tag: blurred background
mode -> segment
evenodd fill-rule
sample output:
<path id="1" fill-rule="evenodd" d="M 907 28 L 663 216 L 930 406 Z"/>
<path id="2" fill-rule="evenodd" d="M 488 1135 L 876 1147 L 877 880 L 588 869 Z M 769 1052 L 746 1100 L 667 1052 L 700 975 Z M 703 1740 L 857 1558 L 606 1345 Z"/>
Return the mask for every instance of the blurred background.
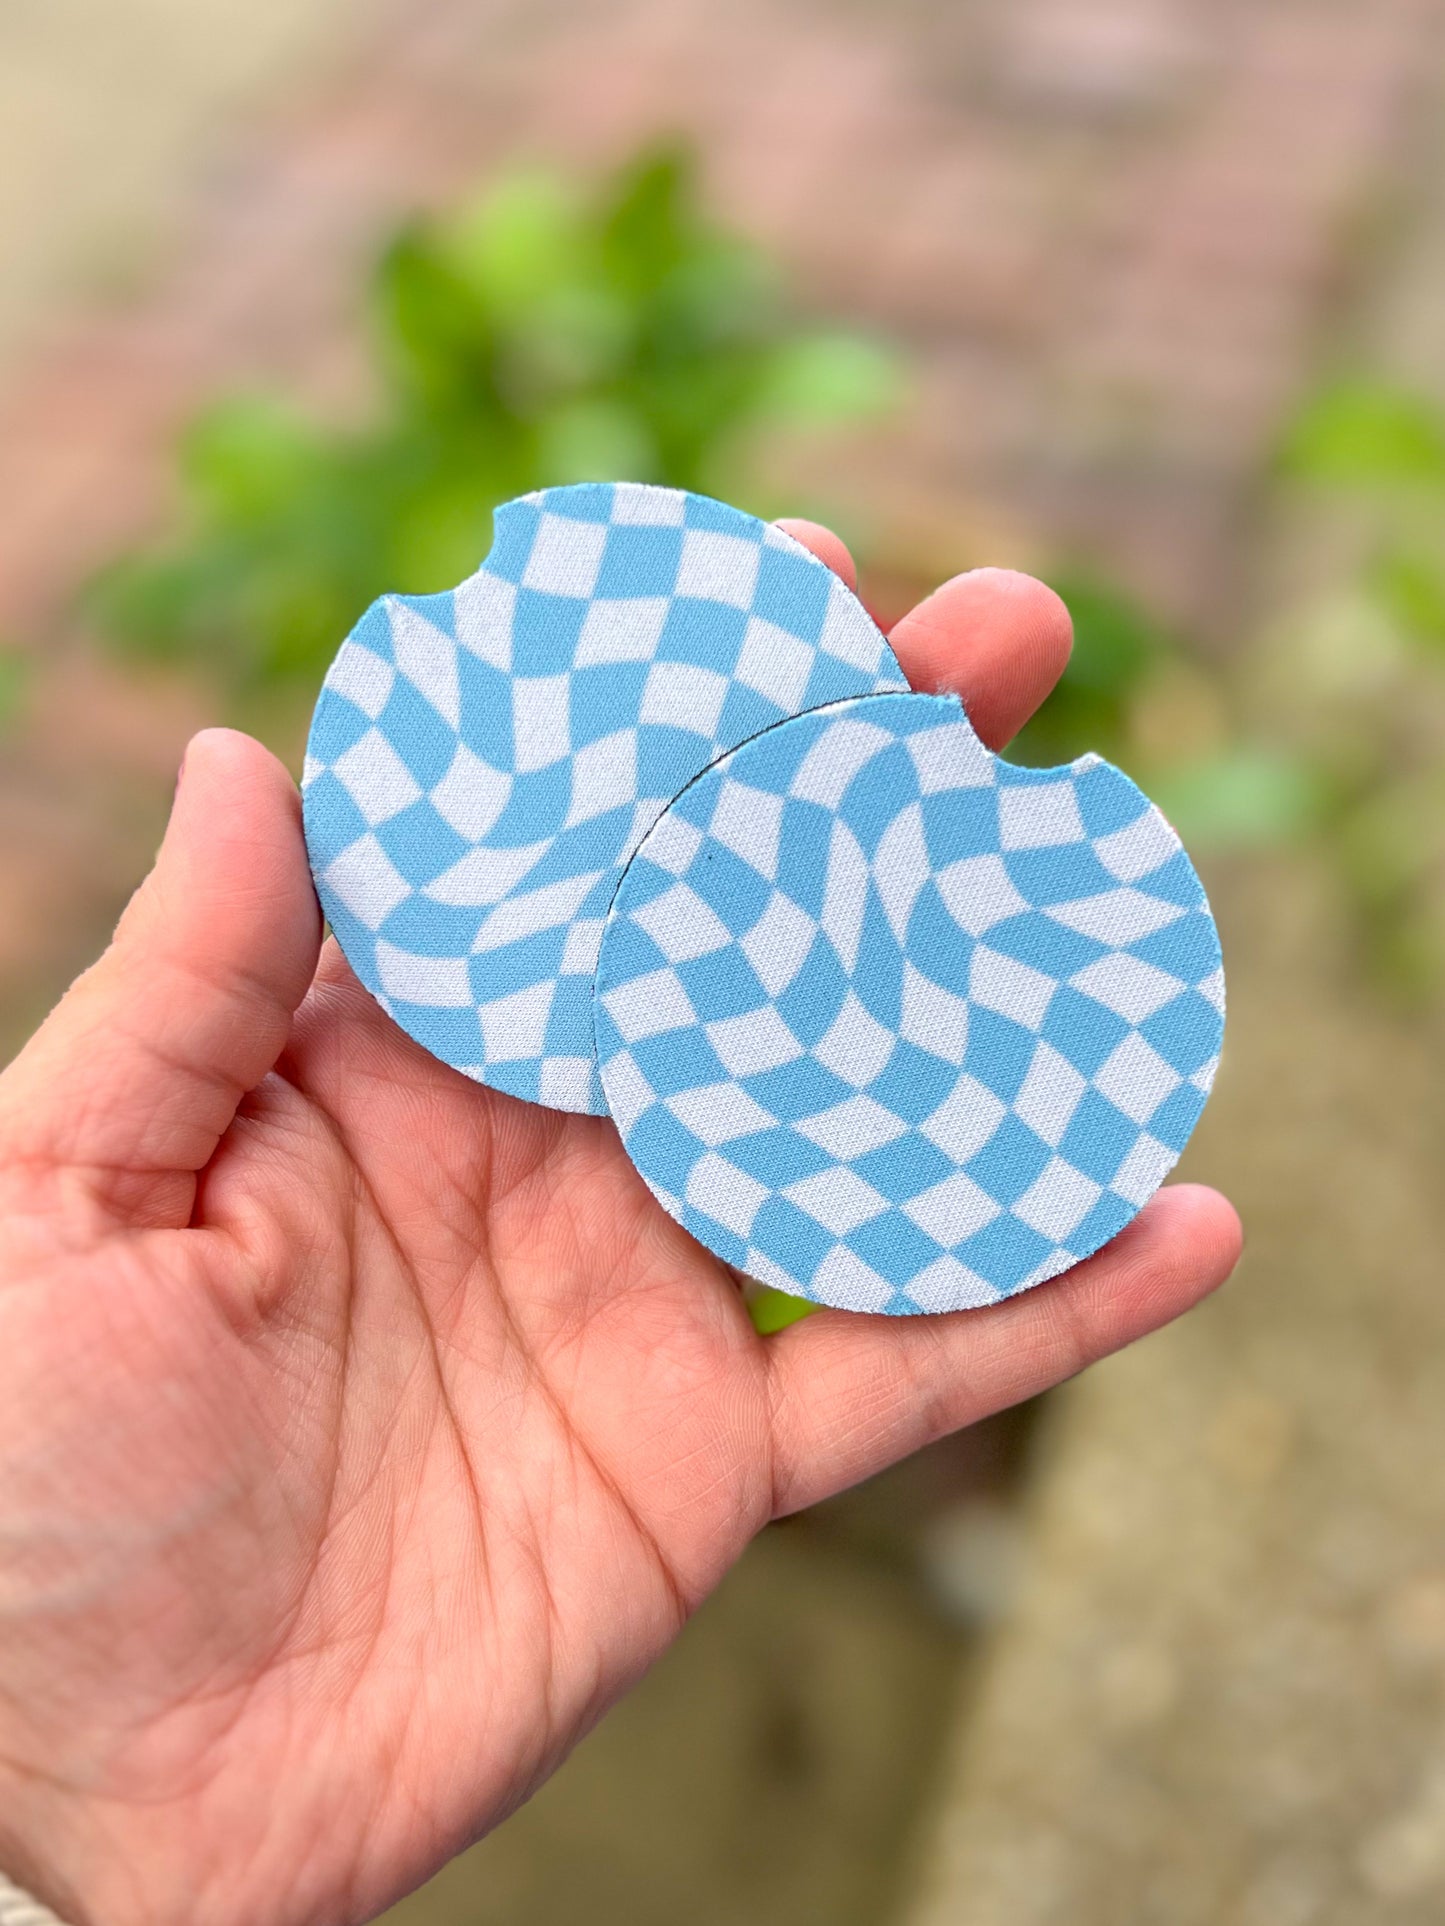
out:
<path id="1" fill-rule="evenodd" d="M 295 762 L 322 667 L 375 593 L 449 587 L 486 553 L 494 503 L 541 483 L 627 474 L 830 521 L 855 544 L 866 597 L 885 623 L 944 576 L 984 561 L 1035 568 L 1070 599 L 1079 642 L 1065 685 L 1016 752 L 1043 761 L 1098 747 L 1134 774 L 1178 821 L 1214 896 L 1231 976 L 1226 1067 L 1185 1167 L 1240 1202 L 1251 1247 L 1235 1284 L 1197 1315 L 1066 1388 L 763 1536 L 671 1654 L 526 1810 L 390 1915 L 396 1926 L 674 1926 L 1436 1926 L 1445 1915 L 1445 1017 L 1445 3 L 1421 0 L 612 0 L 0 0 L 0 1060 L 94 952 L 155 847 L 186 734 L 221 718 L 251 727 Z"/>

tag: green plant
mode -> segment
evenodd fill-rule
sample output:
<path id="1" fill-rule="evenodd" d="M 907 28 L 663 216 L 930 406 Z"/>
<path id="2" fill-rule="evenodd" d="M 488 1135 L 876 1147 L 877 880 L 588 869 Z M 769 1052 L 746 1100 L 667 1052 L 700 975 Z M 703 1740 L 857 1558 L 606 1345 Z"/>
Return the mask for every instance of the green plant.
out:
<path id="1" fill-rule="evenodd" d="M 700 209 L 692 165 L 680 149 L 652 150 L 589 196 L 547 173 L 514 174 L 457 212 L 407 225 L 381 256 L 366 299 L 380 390 L 370 420 L 351 428 L 320 424 L 277 397 L 234 398 L 204 412 L 183 439 L 184 528 L 173 542 L 115 564 L 94 587 L 101 623 L 134 651 L 210 664 L 242 698 L 313 683 L 348 627 L 379 593 L 447 588 L 478 565 L 496 503 L 544 484 L 621 476 L 746 497 L 753 483 L 748 461 L 767 432 L 791 425 L 838 421 L 886 406 L 897 390 L 896 364 L 882 348 L 846 333 L 802 328 L 791 318 L 774 269 L 756 249 L 714 226 Z"/>
<path id="2" fill-rule="evenodd" d="M 1088 575 L 1065 571 L 1050 578 L 1067 605 L 1074 623 L 1075 647 L 1063 677 L 1047 703 L 1022 732 L 1010 752 L 1016 759 L 1040 765 L 1062 763 L 1090 747 L 1114 760 L 1127 751 L 1131 710 L 1141 686 L 1179 654 L 1179 641 L 1128 596 Z"/>
<path id="3" fill-rule="evenodd" d="M 0 646 L 0 734 L 10 728 L 18 718 L 29 684 L 31 663 L 17 651 Z"/>
<path id="4" fill-rule="evenodd" d="M 1316 772 L 1322 841 L 1353 911 L 1365 958 L 1377 980 L 1411 999 L 1437 993 L 1445 960 L 1445 529 L 1445 408 L 1429 397 L 1391 383 L 1354 376 L 1328 383 L 1307 402 L 1283 443 L 1281 473 L 1297 487 L 1330 499 L 1340 523 L 1340 578 L 1289 623 L 1285 652 L 1289 691 L 1280 716 Z"/>
<path id="5" fill-rule="evenodd" d="M 1353 380 L 1331 384 L 1307 404 L 1286 440 L 1281 465 L 1285 476 L 1317 489 L 1328 489 L 1356 504 L 1364 533 L 1359 588 L 1392 623 L 1405 655 L 1418 666 L 1445 667 L 1445 548 L 1440 537 L 1445 515 L 1445 409 L 1427 397 L 1388 384 Z"/>

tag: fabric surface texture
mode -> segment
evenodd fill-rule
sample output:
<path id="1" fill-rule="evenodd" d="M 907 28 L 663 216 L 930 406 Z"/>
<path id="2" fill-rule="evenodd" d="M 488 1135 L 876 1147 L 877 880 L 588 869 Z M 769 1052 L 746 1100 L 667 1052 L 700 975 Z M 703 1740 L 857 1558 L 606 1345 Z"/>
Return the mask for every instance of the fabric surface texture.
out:
<path id="1" fill-rule="evenodd" d="M 591 992 L 603 922 L 624 865 L 655 818 L 692 778 L 727 750 L 783 719 L 844 697 L 907 686 L 884 638 L 846 585 L 786 533 L 722 503 L 671 489 L 610 483 L 548 489 L 498 509 L 493 547 L 481 569 L 451 593 L 386 597 L 364 615 L 329 670 L 313 721 L 303 784 L 307 840 L 321 902 L 353 969 L 403 1027 L 442 1060 L 489 1086 L 566 1111 L 604 1112 L 592 1047 Z"/>
<path id="2" fill-rule="evenodd" d="M 1186 1143 L 1214 1080 L 1223 1026 L 1223 980 L 1217 934 L 1200 884 L 1172 829 L 1125 775 L 1092 756 L 1060 771 L 1011 767 L 984 749 L 955 699 L 907 693 L 854 700 L 783 724 L 739 748 L 689 787 L 652 828 L 626 872 L 604 931 L 597 985 L 597 1036 L 603 1088 L 632 1160 L 665 1207 L 715 1253 L 762 1281 L 834 1306 L 886 1313 L 950 1310 L 992 1302 L 1062 1272 L 1115 1236 L 1156 1189 Z"/>

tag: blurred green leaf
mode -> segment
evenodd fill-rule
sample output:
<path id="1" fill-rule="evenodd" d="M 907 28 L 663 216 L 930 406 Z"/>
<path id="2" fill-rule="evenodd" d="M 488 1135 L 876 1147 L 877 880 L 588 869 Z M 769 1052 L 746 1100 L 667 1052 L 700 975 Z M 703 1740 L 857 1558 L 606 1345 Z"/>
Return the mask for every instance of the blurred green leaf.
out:
<path id="1" fill-rule="evenodd" d="M 537 169 L 512 174 L 447 216 L 407 223 L 380 255 L 366 299 L 378 360 L 379 398 L 372 420 L 352 429 L 323 428 L 271 396 L 229 400 L 205 411 L 185 434 L 180 453 L 187 512 L 174 540 L 119 561 L 92 586 L 91 604 L 105 628 L 127 649 L 208 664 L 246 700 L 316 676 L 366 605 L 385 591 L 426 592 L 452 586 L 485 556 L 491 510 L 504 499 L 550 483 L 620 477 L 707 491 L 739 479 L 750 451 L 778 424 L 839 421 L 887 406 L 897 386 L 889 356 L 836 330 L 811 331 L 790 318 L 773 265 L 753 247 L 716 227 L 703 213 L 690 154 L 672 143 L 643 154 L 588 197 Z"/>
<path id="2" fill-rule="evenodd" d="M 599 399 L 580 401 L 569 408 L 557 410 L 541 427 L 538 442 L 539 466 L 558 482 L 605 481 L 623 477 L 639 481 L 656 480 L 661 462 L 645 423 L 620 400 Z"/>
<path id="3" fill-rule="evenodd" d="M 1282 449 L 1281 464 L 1285 473 L 1308 481 L 1352 488 L 1391 486 L 1445 485 L 1445 413 L 1435 403 L 1412 391 L 1365 379 L 1347 379 L 1329 386 L 1312 398 L 1297 417 Z"/>
<path id="4" fill-rule="evenodd" d="M 0 732 L 12 726 L 18 718 L 30 683 L 31 663 L 29 658 L 21 655 L 17 650 L 0 646 Z"/>
<path id="5" fill-rule="evenodd" d="M 624 167 L 604 199 L 599 237 L 602 262 L 611 279 L 638 298 L 656 290 L 679 265 L 708 241 L 696 214 L 695 169 L 690 151 L 683 142 L 664 142 Z"/>
<path id="6" fill-rule="evenodd" d="M 1074 628 L 1074 651 L 1065 674 L 1071 686 L 1116 696 L 1132 687 L 1160 654 L 1174 650 L 1177 641 L 1134 600 L 1121 591 L 1089 577 L 1073 577 L 1066 574 L 1058 579 L 1055 586 L 1069 608 Z"/>
<path id="7" fill-rule="evenodd" d="M 501 181 L 489 192 L 470 201 L 437 228 L 438 240 L 458 272 L 492 314 L 505 318 L 525 314 L 565 284 L 574 272 L 583 230 L 577 199 L 556 176 L 541 170 L 524 170 Z"/>
<path id="8" fill-rule="evenodd" d="M 1149 780 L 1148 791 L 1188 845 L 1213 851 L 1259 848 L 1300 837 L 1319 822 L 1323 805 L 1322 781 L 1306 762 L 1278 750 L 1244 743 L 1209 758 L 1178 769 L 1156 771 Z"/>
<path id="9" fill-rule="evenodd" d="M 876 343 L 851 335 L 837 334 L 804 339 L 783 348 L 775 358 L 767 399 L 781 419 L 828 422 L 885 413 L 897 405 L 902 387 L 897 357 Z"/>
<path id="10" fill-rule="evenodd" d="M 812 1301 L 787 1294 L 769 1287 L 760 1286 L 750 1294 L 748 1301 L 749 1313 L 755 1328 L 762 1335 L 769 1335 L 803 1319 L 817 1311 L 821 1307 Z"/>
<path id="11" fill-rule="evenodd" d="M 1060 765 L 1091 749 L 1116 760 L 1122 751 L 1132 702 L 1153 668 L 1178 652 L 1178 641 L 1131 597 L 1088 576 L 1075 576 L 1063 571 L 1052 581 L 1071 612 L 1075 646 L 1057 689 L 1009 749 L 1012 759 L 1037 766 Z"/>
<path id="12" fill-rule="evenodd" d="M 238 397 L 216 405 L 200 415 L 187 432 L 181 446 L 182 475 L 191 490 L 215 512 L 240 522 L 252 521 L 281 509 L 312 481 L 320 454 L 314 433 L 304 421 L 271 397 Z"/>
<path id="13" fill-rule="evenodd" d="M 1445 651 L 1445 571 L 1437 557 L 1403 549 L 1391 549 L 1377 557 L 1370 571 L 1369 585 L 1388 614 L 1406 636 L 1435 652 Z"/>

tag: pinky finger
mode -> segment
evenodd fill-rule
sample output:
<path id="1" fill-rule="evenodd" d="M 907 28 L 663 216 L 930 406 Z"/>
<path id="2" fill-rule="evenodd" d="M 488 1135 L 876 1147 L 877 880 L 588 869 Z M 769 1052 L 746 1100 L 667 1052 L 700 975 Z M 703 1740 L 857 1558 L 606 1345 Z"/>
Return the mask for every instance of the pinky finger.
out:
<path id="1" fill-rule="evenodd" d="M 1237 1216 L 1225 1198 L 1201 1186 L 1179 1185 L 1162 1191 L 1116 1240 L 1060 1278 L 987 1309 L 903 1320 L 831 1310 L 806 1319 L 767 1340 L 774 1413 L 774 1515 L 801 1509 L 871 1475 L 938 1438 L 1042 1391 L 1181 1315 L 1226 1279 L 1238 1260 L 1242 1238 Z"/>

